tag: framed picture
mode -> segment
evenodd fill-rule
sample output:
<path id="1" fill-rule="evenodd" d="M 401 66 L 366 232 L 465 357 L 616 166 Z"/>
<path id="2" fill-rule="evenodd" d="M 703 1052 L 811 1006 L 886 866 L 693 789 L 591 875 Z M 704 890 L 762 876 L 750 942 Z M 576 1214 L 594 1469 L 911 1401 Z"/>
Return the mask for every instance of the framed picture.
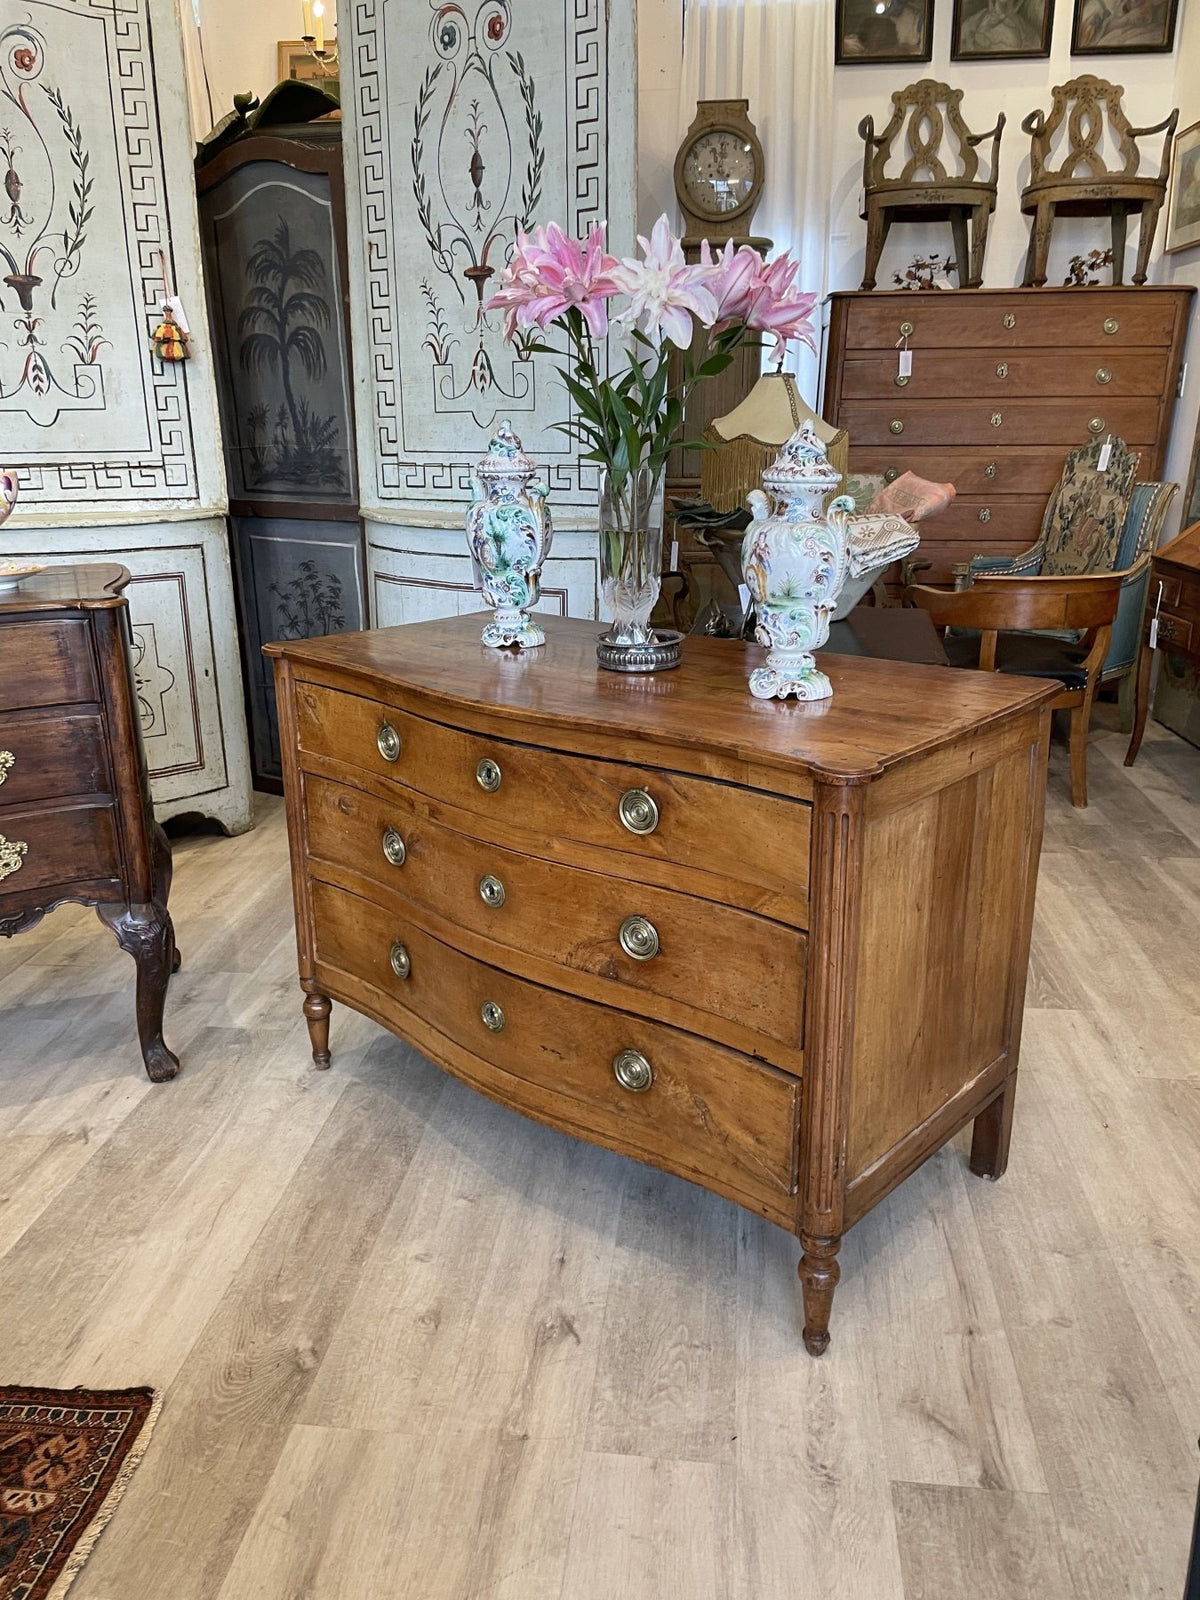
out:
<path id="1" fill-rule="evenodd" d="M 1171 253 L 1200 244 L 1200 121 L 1175 135 L 1168 203 L 1165 250 Z"/>
<path id="2" fill-rule="evenodd" d="M 1179 0 L 1075 0 L 1071 45 L 1072 55 L 1089 55 L 1169 53 L 1173 46 Z"/>
<path id="3" fill-rule="evenodd" d="M 1200 422 L 1198 422 L 1196 435 L 1193 446 L 1190 470 L 1181 523 L 1182 528 L 1186 528 L 1200 520 Z"/>
<path id="4" fill-rule="evenodd" d="M 840 65 L 882 63 L 929 62 L 932 54 L 933 0 L 837 0 L 835 62 Z"/>
<path id="5" fill-rule="evenodd" d="M 335 58 L 332 64 L 324 65 L 308 52 L 302 40 L 282 40 L 277 42 L 277 65 L 278 81 L 282 82 L 289 79 L 322 84 L 338 78 L 338 68 L 336 62 L 337 40 L 331 37 L 326 42 L 327 51 Z"/>
<path id="6" fill-rule="evenodd" d="M 1053 21 L 1053 0 L 955 0 L 951 39 L 951 59 L 956 60 L 1043 58 L 1049 56 Z"/>

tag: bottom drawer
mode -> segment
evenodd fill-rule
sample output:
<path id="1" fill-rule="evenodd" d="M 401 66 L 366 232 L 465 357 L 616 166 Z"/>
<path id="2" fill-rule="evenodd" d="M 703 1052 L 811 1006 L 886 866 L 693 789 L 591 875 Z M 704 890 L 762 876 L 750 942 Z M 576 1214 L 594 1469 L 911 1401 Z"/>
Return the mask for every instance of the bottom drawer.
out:
<path id="1" fill-rule="evenodd" d="M 336 998 L 360 999 L 400 1033 L 493 1097 L 550 1123 L 697 1180 L 777 1216 L 791 1212 L 780 1203 L 796 1191 L 800 1081 L 694 1035 L 541 987 L 471 959 L 428 935 L 416 922 L 334 886 L 313 881 L 315 977 Z M 650 1065 L 651 1081 L 645 1090 L 627 1087 L 617 1078 L 616 1061 L 626 1051 L 638 1052 Z"/>
<path id="2" fill-rule="evenodd" d="M 0 808 L 0 839 L 16 848 L 6 851 L 0 843 L 0 861 L 7 861 L 12 870 L 6 873 L 0 864 L 0 897 L 51 886 L 117 880 L 120 876 L 120 862 L 111 807 L 75 806 L 33 810 Z"/>

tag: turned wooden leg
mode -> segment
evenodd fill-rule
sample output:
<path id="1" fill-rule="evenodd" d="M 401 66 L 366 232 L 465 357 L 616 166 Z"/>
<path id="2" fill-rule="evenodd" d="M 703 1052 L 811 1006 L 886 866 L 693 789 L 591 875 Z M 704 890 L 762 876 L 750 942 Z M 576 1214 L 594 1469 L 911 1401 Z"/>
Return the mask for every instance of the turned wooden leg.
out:
<path id="1" fill-rule="evenodd" d="M 805 1316 L 803 1338 L 806 1349 L 814 1357 L 822 1355 L 830 1344 L 829 1324 L 834 1292 L 840 1276 L 840 1269 L 836 1258 L 841 1244 L 841 1237 L 817 1238 L 802 1232 L 800 1238 L 803 1253 L 798 1268 L 802 1285 Z"/>
<path id="2" fill-rule="evenodd" d="M 969 1165 L 972 1172 L 979 1176 L 996 1180 L 1002 1177 L 1007 1167 L 1014 1107 L 1017 1072 L 1014 1068 L 1007 1078 L 1003 1090 L 975 1117 Z"/>
<path id="3" fill-rule="evenodd" d="M 1162 203 L 1155 201 L 1146 204 L 1142 211 L 1139 232 L 1137 257 L 1133 279 L 1134 284 L 1140 286 L 1145 284 L 1148 272 L 1149 259 Z"/>
<path id="4" fill-rule="evenodd" d="M 1148 714 L 1150 681 L 1153 653 L 1144 640 L 1140 649 L 1137 667 L 1133 731 L 1124 761 L 1125 766 L 1132 766 L 1140 749 Z"/>
<path id="5" fill-rule="evenodd" d="M 1123 284 L 1124 263 L 1126 250 L 1128 213 L 1127 207 L 1119 203 L 1114 203 L 1111 215 L 1111 229 L 1113 264 L 1112 282 L 1115 287 Z"/>
<path id="6" fill-rule="evenodd" d="M 887 209 L 868 201 L 867 234 L 863 280 L 861 286 L 865 290 L 874 289 L 876 284 L 876 272 L 891 224 L 891 217 Z"/>
<path id="7" fill-rule="evenodd" d="M 303 1010 L 307 1023 L 315 1066 L 322 1070 L 327 1069 L 331 1061 L 329 1046 L 329 1033 L 331 1002 L 328 997 L 318 994 L 307 994 L 303 1004 Z"/>
<path id="8" fill-rule="evenodd" d="M 171 1080 L 179 1070 L 179 1060 L 163 1041 L 163 1015 L 167 986 L 176 956 L 172 923 L 165 904 L 154 902 L 147 905 L 108 904 L 96 907 L 100 919 L 112 929 L 121 948 L 132 956 L 136 965 L 136 1008 L 139 1037 L 146 1072 L 152 1082 Z"/>

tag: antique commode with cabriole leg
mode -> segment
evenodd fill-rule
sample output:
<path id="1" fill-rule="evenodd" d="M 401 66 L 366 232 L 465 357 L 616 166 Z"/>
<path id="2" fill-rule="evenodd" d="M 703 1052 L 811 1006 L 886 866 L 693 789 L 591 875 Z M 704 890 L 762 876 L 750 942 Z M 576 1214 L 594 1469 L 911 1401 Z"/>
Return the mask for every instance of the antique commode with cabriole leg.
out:
<path id="1" fill-rule="evenodd" d="M 745 680 L 753 646 L 689 638 L 678 670 L 650 679 L 620 679 L 596 669 L 594 623 L 546 618 L 547 645 L 518 655 L 482 647 L 476 616 L 274 646 L 302 987 L 316 1064 L 328 1066 L 331 999 L 363 1011 L 483 1093 L 559 1129 L 667 1169 L 730 1198 L 799 1234 L 807 1349 L 825 1350 L 842 1233 L 971 1119 L 973 1171 L 999 1178 L 1007 1159 L 1045 786 L 1049 684 L 919 665 L 823 655 L 834 697 L 814 705 L 750 699 Z"/>

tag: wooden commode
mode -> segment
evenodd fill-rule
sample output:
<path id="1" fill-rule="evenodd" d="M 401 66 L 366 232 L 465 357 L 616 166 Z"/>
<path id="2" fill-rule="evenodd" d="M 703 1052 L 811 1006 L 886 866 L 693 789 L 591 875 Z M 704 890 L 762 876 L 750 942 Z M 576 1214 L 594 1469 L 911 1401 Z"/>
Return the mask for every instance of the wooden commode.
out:
<path id="1" fill-rule="evenodd" d="M 835 697 L 817 705 L 752 701 L 745 683 L 753 646 L 689 637 L 680 669 L 644 679 L 606 674 L 595 666 L 596 623 L 547 618 L 547 646 L 520 655 L 483 648 L 476 616 L 274 646 L 302 986 L 316 1063 L 328 1066 L 331 999 L 363 1011 L 482 1092 L 545 1123 L 671 1171 L 731 1198 L 799 1234 L 808 1350 L 825 1350 L 842 1233 L 965 1123 L 975 1118 L 972 1170 L 998 1178 L 1008 1150 L 1042 813 L 1051 684 L 903 663 L 824 655 Z"/>

